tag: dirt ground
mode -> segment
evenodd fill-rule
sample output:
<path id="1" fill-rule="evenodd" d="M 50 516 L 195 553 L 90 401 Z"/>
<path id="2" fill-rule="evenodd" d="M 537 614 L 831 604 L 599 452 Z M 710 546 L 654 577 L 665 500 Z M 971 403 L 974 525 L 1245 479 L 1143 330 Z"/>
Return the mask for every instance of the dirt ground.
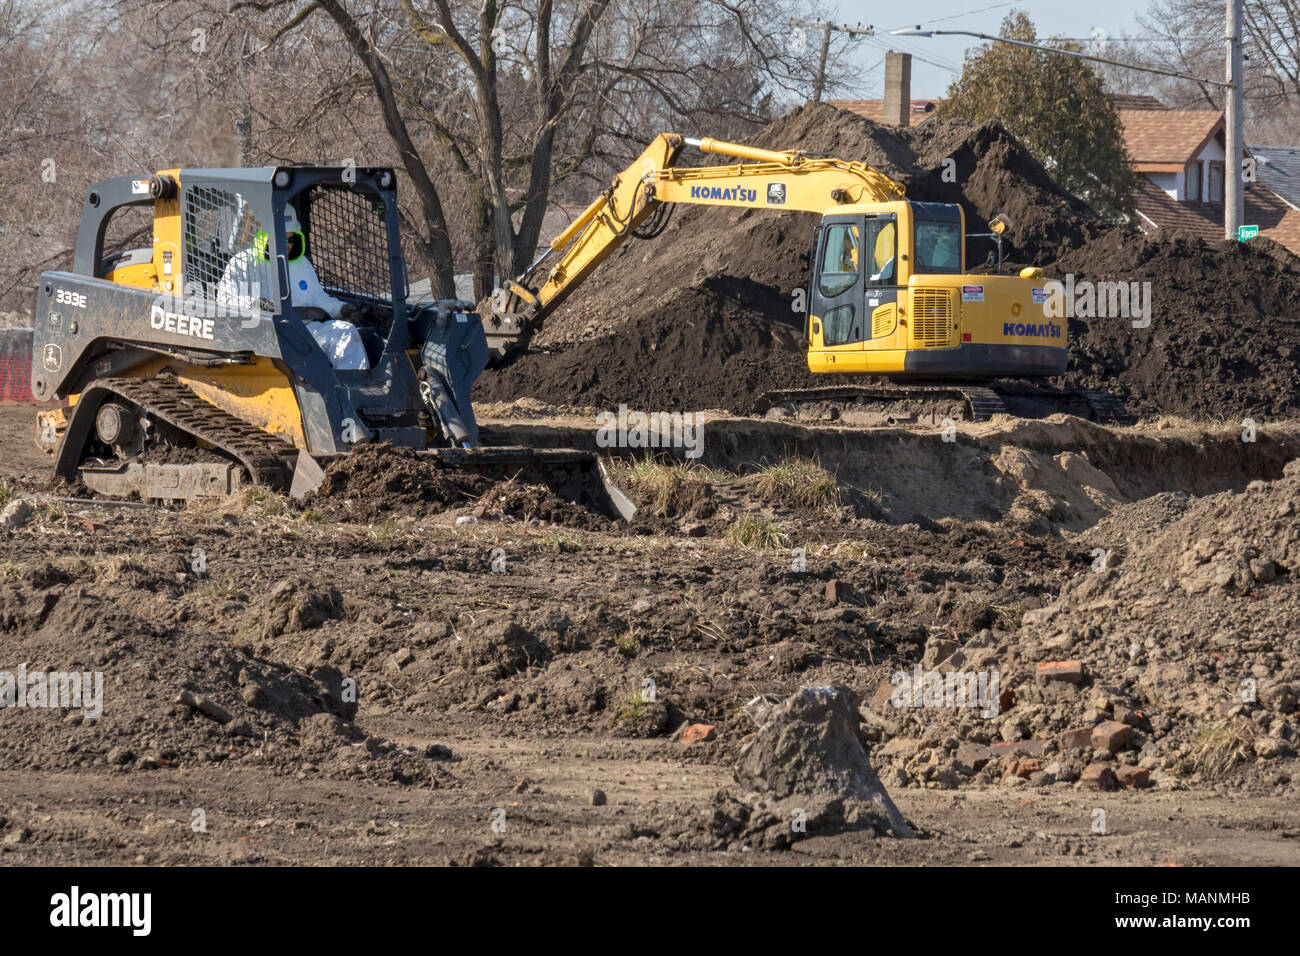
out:
<path id="1" fill-rule="evenodd" d="M 815 428 L 723 416 L 706 421 L 702 463 L 666 491 L 645 472 L 620 473 L 641 510 L 630 525 L 553 503 L 547 489 L 514 483 L 450 487 L 399 461 L 357 463 L 357 474 L 383 476 L 393 507 L 361 508 L 349 474 L 335 473 L 332 494 L 296 506 L 260 491 L 179 511 L 42 498 L 44 461 L 30 440 L 32 409 L 0 406 L 0 481 L 35 505 L 23 526 L 0 531 L 0 669 L 103 671 L 103 714 L 34 707 L 0 709 L 0 861 L 10 864 L 99 863 L 693 864 L 1284 865 L 1300 863 L 1300 783 L 1294 749 L 1300 605 L 1290 571 L 1300 551 L 1292 531 L 1300 425 L 1267 427 L 1248 445 L 1230 430 L 1171 421 L 1112 431 L 1071 419 L 967 425 L 953 445 L 924 430 Z M 737 756 L 754 736 L 745 703 L 838 683 L 861 697 L 861 738 L 888 792 L 920 840 L 883 838 L 870 828 L 815 825 L 781 850 L 729 825 Z M 993 721 L 944 709 L 890 712 L 877 695 L 898 670 L 955 664 L 998 667 L 1012 692 Z M 486 410 L 497 437 L 591 442 L 589 415 L 526 403 Z M 835 479 L 825 499 L 801 502 L 760 480 L 772 461 L 813 460 Z M 1119 750 L 1075 753 L 1056 742 L 1072 727 L 1109 721 L 1131 728 Z M 1048 742 L 1040 761 L 1003 754 L 967 774 L 965 748 L 1001 742 Z M 1085 764 L 1149 772 L 1149 788 L 1088 789 Z M 1081 685 L 1036 681 L 1035 663 L 1070 657 L 1084 662 Z M 1260 704 L 1233 704 L 1241 675 L 1255 675 Z M 684 742 L 690 724 L 713 726 L 711 740 Z M 772 539 L 737 535 L 753 519 Z M 1098 546 L 1113 566 L 1096 573 Z"/>

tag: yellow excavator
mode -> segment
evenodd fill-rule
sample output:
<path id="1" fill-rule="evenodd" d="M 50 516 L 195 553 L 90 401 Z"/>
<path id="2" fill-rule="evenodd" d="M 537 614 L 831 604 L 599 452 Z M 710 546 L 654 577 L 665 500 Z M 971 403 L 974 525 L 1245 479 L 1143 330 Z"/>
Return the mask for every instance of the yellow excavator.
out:
<path id="1" fill-rule="evenodd" d="M 959 205 L 908 201 L 902 184 L 864 163 L 663 133 L 566 228 L 523 275 L 499 289 L 483 320 L 489 344 L 499 359 L 523 347 L 560 303 L 627 239 L 657 236 L 674 203 L 819 213 L 820 217 L 812 246 L 806 330 L 808 368 L 814 373 L 881 375 L 879 383 L 777 390 L 760 397 L 759 407 L 793 412 L 815 407 L 848 421 L 864 407 L 885 407 L 890 421 L 913 416 L 923 404 L 934 418 L 949 412 L 977 420 L 1005 411 L 1034 415 L 1061 410 L 1104 421 L 1125 421 L 1124 409 L 1106 393 L 1049 389 L 1031 381 L 1064 373 L 1068 356 L 1065 321 L 1045 316 L 1046 291 L 1042 270 L 1028 267 L 1015 276 L 966 274 L 965 214 Z M 742 162 L 694 167 L 677 164 L 686 146 Z M 982 235 L 1001 243 L 1010 221 L 998 215 Z"/>

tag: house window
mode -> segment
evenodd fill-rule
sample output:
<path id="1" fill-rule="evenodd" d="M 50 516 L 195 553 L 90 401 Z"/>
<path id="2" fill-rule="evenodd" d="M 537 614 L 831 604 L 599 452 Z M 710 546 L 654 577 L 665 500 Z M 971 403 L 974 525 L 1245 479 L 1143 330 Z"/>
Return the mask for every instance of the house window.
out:
<path id="1" fill-rule="evenodd" d="M 1209 170 L 1208 200 L 1212 202 L 1222 202 L 1224 198 L 1224 163 L 1218 162 L 1211 162 Z"/>
<path id="2" fill-rule="evenodd" d="M 1201 162 L 1194 162 L 1187 165 L 1185 175 L 1185 201 L 1201 201 Z"/>

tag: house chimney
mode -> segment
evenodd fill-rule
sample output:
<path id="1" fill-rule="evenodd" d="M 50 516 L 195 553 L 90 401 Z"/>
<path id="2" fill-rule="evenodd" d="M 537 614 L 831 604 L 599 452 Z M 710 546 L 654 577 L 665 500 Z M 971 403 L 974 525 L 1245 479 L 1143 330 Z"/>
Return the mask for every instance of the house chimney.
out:
<path id="1" fill-rule="evenodd" d="M 883 123 L 887 125 L 908 126 L 910 122 L 910 94 L 911 54 L 890 51 L 886 53 L 885 68 L 885 82 Z"/>

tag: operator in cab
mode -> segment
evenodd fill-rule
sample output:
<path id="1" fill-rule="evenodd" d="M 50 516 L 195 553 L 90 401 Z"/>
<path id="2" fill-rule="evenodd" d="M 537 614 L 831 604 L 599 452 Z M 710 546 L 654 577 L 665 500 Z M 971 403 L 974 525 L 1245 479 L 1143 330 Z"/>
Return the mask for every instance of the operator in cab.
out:
<path id="1" fill-rule="evenodd" d="M 287 243 L 287 258 L 291 301 L 295 308 L 313 308 L 321 310 L 330 316 L 330 320 L 305 322 L 306 327 L 326 355 L 333 368 L 341 370 L 366 370 L 370 368 L 368 356 L 356 325 L 342 317 L 356 313 L 356 306 L 335 297 L 325 291 L 306 253 L 306 241 L 293 207 L 286 204 L 284 218 Z M 255 274 L 253 257 L 266 261 L 269 257 L 269 241 L 266 232 L 258 232 L 254 249 L 241 252 L 232 257 L 225 270 L 217 291 L 217 304 L 247 309 L 252 307 L 251 298 L 246 294 L 251 276 Z"/>

